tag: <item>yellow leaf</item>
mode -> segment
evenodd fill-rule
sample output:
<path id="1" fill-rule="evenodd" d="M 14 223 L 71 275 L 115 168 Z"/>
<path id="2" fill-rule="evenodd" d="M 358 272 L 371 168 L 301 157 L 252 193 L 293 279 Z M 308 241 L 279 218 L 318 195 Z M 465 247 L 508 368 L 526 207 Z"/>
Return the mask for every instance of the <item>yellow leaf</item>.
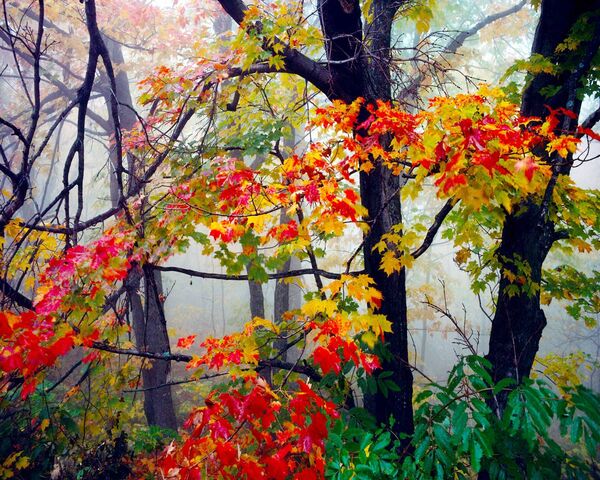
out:
<path id="1" fill-rule="evenodd" d="M 23 227 L 19 224 L 23 221 L 22 220 L 21 218 L 15 218 L 9 222 L 6 226 L 5 229 L 5 233 L 10 237 L 15 239 L 20 235 L 23 230 Z"/>
<path id="2" fill-rule="evenodd" d="M 326 300 L 314 299 L 307 302 L 302 306 L 301 310 L 304 314 L 312 317 L 318 314 L 322 313 L 328 316 L 333 316 L 337 311 L 337 303 L 332 300 Z"/>
<path id="3" fill-rule="evenodd" d="M 29 290 L 33 290 L 35 285 L 35 278 L 32 276 L 28 276 L 25 281 L 24 284 L 26 289 Z"/>
<path id="4" fill-rule="evenodd" d="M 516 276 L 514 273 L 507 269 L 504 269 L 503 272 L 503 276 L 509 280 L 509 282 L 514 283 L 517 277 Z"/>
<path id="5" fill-rule="evenodd" d="M 23 456 L 19 458 L 15 464 L 15 468 L 18 470 L 21 470 L 27 467 L 28 467 L 30 462 L 29 457 L 25 456 Z"/>
<path id="6" fill-rule="evenodd" d="M 361 337 L 361 339 L 370 349 L 374 348 L 374 347 L 377 342 L 378 338 L 372 331 L 368 331 L 364 333 L 363 333 Z"/>
<path id="7" fill-rule="evenodd" d="M 402 264 L 393 251 L 387 251 L 383 256 L 381 262 L 380 268 L 388 275 L 390 275 L 401 270 Z"/>
<path id="8" fill-rule="evenodd" d="M 277 334 L 279 334 L 279 328 L 271 321 L 258 317 L 254 317 L 253 321 L 252 322 L 253 327 L 256 328 L 261 326 L 268 330 L 273 332 Z"/>
<path id="9" fill-rule="evenodd" d="M 40 424 L 40 427 L 39 427 L 41 431 L 45 431 L 49 425 L 50 424 L 50 420 L 47 418 L 44 418 Z"/>
<path id="10" fill-rule="evenodd" d="M 460 265 L 464 264 L 469 259 L 471 255 L 471 251 L 470 250 L 466 248 L 462 248 L 456 253 L 455 258 L 456 262 Z"/>
<path id="11" fill-rule="evenodd" d="M 412 267 L 414 263 L 414 258 L 412 255 L 408 254 L 403 254 L 400 258 L 399 260 L 402 266 L 408 269 L 412 268 Z"/>
<path id="12" fill-rule="evenodd" d="M 366 172 L 364 173 L 369 173 L 374 167 L 373 163 L 370 161 L 363 161 L 360 166 L 360 170 Z"/>
<path id="13" fill-rule="evenodd" d="M 344 222 L 340 220 L 337 216 L 333 215 L 323 215 L 317 222 L 318 227 L 325 233 L 329 234 L 333 234 L 339 236 L 343 234 L 345 227 Z"/>

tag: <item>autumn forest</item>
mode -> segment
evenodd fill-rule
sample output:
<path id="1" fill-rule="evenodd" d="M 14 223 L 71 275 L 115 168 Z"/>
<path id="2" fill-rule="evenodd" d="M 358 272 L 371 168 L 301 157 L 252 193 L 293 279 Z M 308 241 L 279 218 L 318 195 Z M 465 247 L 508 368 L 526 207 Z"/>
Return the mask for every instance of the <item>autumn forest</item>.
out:
<path id="1" fill-rule="evenodd" d="M 2 0 L 0 18 L 0 479 L 320 480 L 405 479 L 600 479 L 600 0 Z"/>

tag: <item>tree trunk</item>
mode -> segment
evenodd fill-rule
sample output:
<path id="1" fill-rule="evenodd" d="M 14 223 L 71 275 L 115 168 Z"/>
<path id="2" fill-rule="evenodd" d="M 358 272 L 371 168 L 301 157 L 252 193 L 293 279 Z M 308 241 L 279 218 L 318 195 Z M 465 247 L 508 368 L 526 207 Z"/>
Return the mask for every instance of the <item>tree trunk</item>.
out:
<path id="1" fill-rule="evenodd" d="M 552 245 L 559 237 L 555 232 L 555 225 L 549 218 L 548 213 L 552 190 L 558 176 L 569 174 L 572 161 L 548 156 L 547 162 L 552 165 L 553 174 L 542 202 L 531 199 L 524 202 L 506 217 L 498 253 L 500 268 L 500 280 L 497 307 L 493 321 L 487 358 L 492 362 L 492 379 L 514 378 L 518 384 L 525 377 L 529 376 L 546 321 L 544 313 L 540 307 L 540 287 L 543 263 Z M 589 24 L 593 31 L 590 39 L 581 43 L 576 52 L 555 53 L 556 48 L 569 34 L 576 23 L 582 16 L 600 8 L 600 1 L 579 0 L 567 2 L 560 0 L 542 0 L 541 14 L 532 49 L 532 54 L 540 54 L 551 59 L 559 67 L 565 67 L 560 75 L 539 74 L 530 82 L 523 95 L 521 113 L 525 116 L 538 116 L 544 118 L 549 114 L 548 106 L 553 109 L 565 108 L 579 115 L 582 104 L 577 91 L 581 86 L 581 79 L 588 73 L 592 60 L 600 45 L 600 24 L 597 17 L 592 17 Z M 504 274 L 523 275 L 523 268 L 516 267 L 525 264 L 529 270 L 525 286 L 534 285 L 534 290 L 519 287 L 519 291 L 514 294 L 515 286 Z M 564 116 L 556 130 L 566 133 L 573 133 L 578 121 Z M 499 416 L 505 407 L 508 394 L 506 390 L 500 394 L 494 407 Z M 550 98 L 543 96 L 552 86 L 558 89 Z"/>
<path id="2" fill-rule="evenodd" d="M 386 337 L 385 346 L 389 355 L 384 355 L 382 368 L 393 373 L 391 378 L 399 387 L 399 392 L 390 392 L 386 398 L 381 392 L 365 397 L 365 407 L 379 422 L 387 424 L 392 416 L 395 420 L 394 427 L 395 434 L 404 434 L 403 447 L 407 445 L 414 430 L 412 404 L 413 376 L 408 360 L 408 341 L 405 270 L 388 276 L 380 269 L 381 255 L 372 249 L 390 229 L 402 221 L 400 197 L 401 179 L 382 166 L 378 165 L 368 174 L 361 172 L 360 177 L 361 201 L 368 211 L 370 230 L 364 240 L 364 256 L 365 270 L 374 280 L 383 297 L 382 305 L 377 313 L 384 314 L 392 324 L 393 333 Z M 333 96 L 350 102 L 363 96 L 367 103 L 378 100 L 391 101 L 390 47 L 393 18 L 403 1 L 377 0 L 372 1 L 371 24 L 364 30 L 370 32 L 364 41 L 369 51 L 377 54 L 366 54 L 363 43 L 360 5 L 358 1 L 332 0 L 320 0 L 319 7 L 322 29 L 326 39 L 326 49 L 333 80 L 332 88 Z M 367 118 L 366 108 L 361 115 Z"/>
<path id="3" fill-rule="evenodd" d="M 160 271 L 150 274 L 144 271 L 145 301 L 141 300 L 139 291 L 140 283 L 139 273 L 131 272 L 128 280 L 134 288 L 128 288 L 128 297 L 136 346 L 139 350 L 157 353 L 169 352 L 170 349 L 163 304 L 160 298 L 162 294 L 162 280 Z M 153 361 L 151 369 L 142 369 L 142 386 L 144 390 L 144 410 L 148 424 L 176 430 L 177 426 L 171 388 L 167 383 L 170 366 L 170 361 Z M 110 123 L 114 124 L 111 107 L 111 95 L 115 95 L 118 102 L 118 112 L 121 128 L 126 131 L 134 127 L 137 119 L 132 108 L 132 100 L 127 72 L 122 68 L 124 60 L 121 46 L 105 36 L 105 41 L 113 64 L 119 67 L 115 75 L 116 93 L 107 88 L 104 96 L 109 116 Z M 117 205 L 122 192 L 119 192 L 117 178 L 118 161 L 114 148 L 110 153 L 111 165 L 113 169 L 110 176 L 110 184 L 111 202 L 113 206 Z M 133 156 L 128 156 L 129 170 L 133 175 L 136 170 Z M 136 181 L 130 177 L 130 183 Z"/>
<path id="4" fill-rule="evenodd" d="M 130 275 L 127 288 L 133 327 L 137 348 L 141 351 L 170 354 L 170 347 L 163 307 L 161 277 L 149 267 L 144 267 L 143 271 L 144 289 L 144 303 L 142 303 L 139 291 L 141 276 L 135 272 Z M 144 391 L 144 410 L 148 424 L 176 430 L 177 424 L 170 385 L 167 384 L 170 367 L 170 362 L 166 360 L 143 360 L 149 363 L 150 368 L 144 365 L 141 372 Z"/>
<path id="5" fill-rule="evenodd" d="M 283 315 L 292 308 L 290 298 L 291 292 L 290 283 L 282 279 L 277 279 L 275 285 L 273 315 L 273 320 L 275 324 L 280 324 L 283 319 Z M 287 361 L 290 353 L 288 348 L 286 339 L 280 338 L 275 341 L 274 346 L 276 352 L 283 352 L 279 358 L 281 361 Z M 284 146 L 292 153 L 296 147 L 296 131 L 292 125 L 290 135 L 284 138 Z M 279 272 L 289 272 L 294 259 L 293 257 L 287 260 Z M 285 210 L 281 211 L 279 224 L 286 224 L 290 220 Z"/>
<path id="6" fill-rule="evenodd" d="M 250 297 L 250 310 L 251 318 L 257 317 L 264 318 L 265 316 L 264 299 L 264 295 L 261 283 L 253 280 L 248 280 L 249 291 Z M 246 264 L 246 270 L 249 275 L 250 272 L 250 264 Z"/>

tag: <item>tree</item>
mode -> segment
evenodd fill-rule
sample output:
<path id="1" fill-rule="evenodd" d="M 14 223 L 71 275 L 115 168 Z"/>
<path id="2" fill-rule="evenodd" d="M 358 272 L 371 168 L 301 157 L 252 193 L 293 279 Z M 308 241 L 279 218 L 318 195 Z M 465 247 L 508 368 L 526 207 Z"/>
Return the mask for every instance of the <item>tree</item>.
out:
<path id="1" fill-rule="evenodd" d="M 493 377 L 496 382 L 504 378 L 513 378 L 518 382 L 529 376 L 546 322 L 545 314 L 540 307 L 540 300 L 543 263 L 554 243 L 559 240 L 579 236 L 561 225 L 560 209 L 568 206 L 555 205 L 552 197 L 557 185 L 570 173 L 573 164 L 574 152 L 566 154 L 559 152 L 545 156 L 544 161 L 553 167 L 542 197 L 528 198 L 505 218 L 498 250 L 500 281 L 497 305 L 492 325 L 488 357 L 493 366 Z M 540 72 L 535 74 L 524 91 L 521 109 L 522 115 L 544 119 L 556 111 L 562 111 L 553 128 L 564 134 L 576 134 L 583 97 L 589 77 L 597 66 L 597 53 L 600 46 L 600 31 L 597 16 L 600 6 L 597 2 L 574 2 L 568 5 L 558 2 L 545 1 L 541 3 L 541 13 L 532 48 L 532 57 L 537 55 L 551 62 L 553 66 L 552 72 Z M 515 294 L 510 287 L 515 284 L 512 275 L 522 275 L 523 268 L 527 269 L 527 283 L 538 286 Z M 596 123 L 600 112 L 597 108 L 582 124 L 586 128 Z M 578 45 L 576 51 L 566 46 L 570 40 Z M 501 398 L 499 408 L 503 408 L 506 398 Z"/>

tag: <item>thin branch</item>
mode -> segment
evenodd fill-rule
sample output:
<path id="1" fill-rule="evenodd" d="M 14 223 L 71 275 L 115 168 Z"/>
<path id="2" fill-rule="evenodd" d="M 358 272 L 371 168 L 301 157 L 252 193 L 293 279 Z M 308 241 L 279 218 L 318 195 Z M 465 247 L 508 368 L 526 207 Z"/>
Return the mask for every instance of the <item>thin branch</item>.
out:
<path id="1" fill-rule="evenodd" d="M 182 354 L 176 354 L 167 352 L 161 353 L 147 352 L 131 349 L 126 349 L 105 343 L 99 342 L 93 342 L 92 348 L 99 350 L 122 355 L 126 355 L 157 360 L 171 361 L 188 363 L 194 358 L 190 355 Z M 259 360 L 256 369 L 271 368 L 286 370 L 290 370 L 305 375 L 315 381 L 319 381 L 323 378 L 314 368 L 305 362 L 299 363 L 294 363 L 273 359 Z"/>
<path id="2" fill-rule="evenodd" d="M 497 21 L 520 11 L 526 4 L 528 0 L 521 0 L 520 2 L 512 7 L 500 12 L 487 16 L 468 30 L 464 31 L 459 34 L 450 42 L 446 48 L 446 53 L 456 53 L 468 38 L 474 35 L 487 26 Z"/>
<path id="3" fill-rule="evenodd" d="M 219 280 L 245 281 L 249 280 L 249 275 L 233 275 L 204 272 L 194 270 L 181 267 L 169 266 L 160 266 L 154 265 L 153 268 L 159 271 L 166 272 L 175 272 L 180 273 L 194 277 Z M 268 278 L 272 280 L 295 277 L 306 275 L 312 275 L 316 274 L 325 278 L 335 280 L 340 279 L 342 274 L 327 271 L 319 269 L 307 268 L 299 269 L 273 273 L 268 273 Z M 364 271 L 345 272 L 344 274 L 356 276 L 364 273 Z"/>
<path id="4" fill-rule="evenodd" d="M 0 278 L 0 293 L 8 298 L 14 302 L 21 307 L 29 310 L 33 310 L 33 303 L 30 299 L 23 295 L 11 286 L 4 278 Z"/>
<path id="5" fill-rule="evenodd" d="M 583 122 L 581 125 L 582 128 L 587 129 L 592 129 L 599 121 L 600 123 L 600 105 L 596 110 L 591 113 Z"/>

